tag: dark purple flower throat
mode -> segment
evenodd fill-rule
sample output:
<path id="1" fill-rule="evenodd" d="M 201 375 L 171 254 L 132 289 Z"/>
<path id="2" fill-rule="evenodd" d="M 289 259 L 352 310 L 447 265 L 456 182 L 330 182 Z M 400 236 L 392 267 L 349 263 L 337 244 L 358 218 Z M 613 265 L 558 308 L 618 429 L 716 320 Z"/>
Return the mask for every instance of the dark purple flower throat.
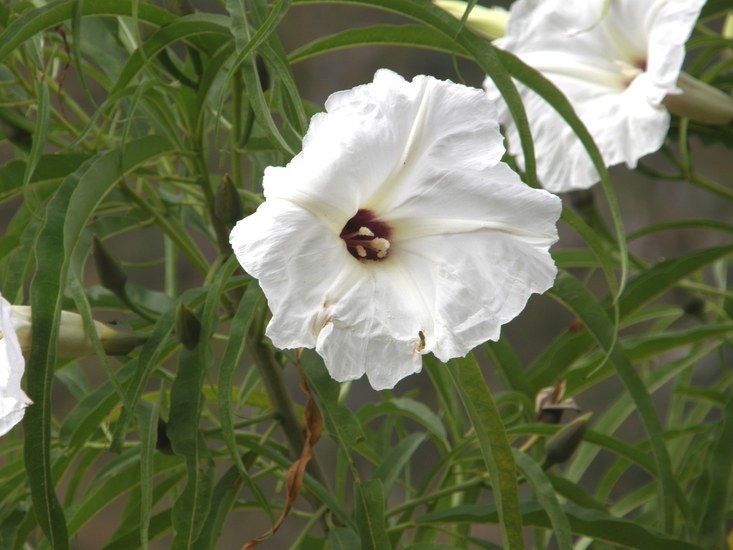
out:
<path id="1" fill-rule="evenodd" d="M 390 239 L 392 235 L 392 230 L 390 226 L 377 218 L 371 210 L 361 209 L 345 224 L 339 236 L 345 241 L 349 253 L 360 261 L 376 261 L 385 259 L 390 251 Z"/>

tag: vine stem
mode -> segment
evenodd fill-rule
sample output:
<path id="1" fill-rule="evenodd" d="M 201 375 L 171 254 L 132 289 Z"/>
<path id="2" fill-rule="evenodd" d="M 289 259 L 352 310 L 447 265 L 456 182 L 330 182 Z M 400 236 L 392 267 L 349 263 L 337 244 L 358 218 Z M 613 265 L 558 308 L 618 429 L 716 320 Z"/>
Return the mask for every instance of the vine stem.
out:
<path id="1" fill-rule="evenodd" d="M 278 414 L 286 441 L 294 459 L 299 457 L 306 442 L 304 431 L 296 413 L 282 374 L 282 368 L 274 359 L 269 348 L 262 343 L 249 338 L 249 349 L 253 352 L 255 363 L 272 406 Z M 315 455 L 313 455 L 308 463 L 307 470 L 316 481 L 327 487 L 326 479 Z M 306 497 L 317 507 L 321 504 L 311 493 L 306 493 Z"/>

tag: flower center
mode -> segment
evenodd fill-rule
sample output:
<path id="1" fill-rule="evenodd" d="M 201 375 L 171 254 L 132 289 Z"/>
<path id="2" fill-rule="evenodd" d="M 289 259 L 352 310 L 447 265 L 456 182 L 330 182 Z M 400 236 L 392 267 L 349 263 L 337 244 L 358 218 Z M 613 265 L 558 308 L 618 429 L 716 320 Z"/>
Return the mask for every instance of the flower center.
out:
<path id="1" fill-rule="evenodd" d="M 375 261 L 385 259 L 390 251 L 390 240 L 392 233 L 392 228 L 384 222 L 377 219 L 374 213 L 369 210 L 361 209 L 345 224 L 339 236 L 345 241 L 349 253 L 360 261 Z"/>
<path id="2" fill-rule="evenodd" d="M 628 87 L 635 78 L 646 71 L 646 60 L 636 60 L 633 64 L 620 60 L 616 60 L 615 63 L 618 68 L 623 80 L 624 87 Z"/>

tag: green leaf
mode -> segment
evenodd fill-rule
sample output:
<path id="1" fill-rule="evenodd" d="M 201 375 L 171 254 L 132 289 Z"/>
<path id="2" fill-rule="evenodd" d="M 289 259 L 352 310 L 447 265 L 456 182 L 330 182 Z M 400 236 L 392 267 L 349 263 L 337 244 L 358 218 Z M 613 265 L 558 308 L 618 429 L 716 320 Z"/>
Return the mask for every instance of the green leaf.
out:
<path id="1" fill-rule="evenodd" d="M 161 356 L 165 357 L 174 351 L 179 344 L 175 342 L 167 342 L 167 338 L 174 326 L 176 306 L 172 306 L 166 313 L 159 317 L 152 332 L 147 339 L 137 359 L 137 367 L 127 386 L 127 401 L 132 408 L 136 407 L 141 397 L 150 376 L 161 360 Z M 120 451 L 121 447 L 133 409 L 123 408 L 114 431 L 111 449 Z"/>
<path id="2" fill-rule="evenodd" d="M 729 395 L 723 413 L 723 417 L 713 443 L 707 455 L 705 462 L 705 469 L 694 487 L 691 500 L 694 509 L 698 512 L 697 533 L 702 546 L 706 548 L 726 548 L 726 527 L 731 501 L 731 483 L 733 476 L 731 465 L 733 461 L 733 395 Z"/>
<path id="3" fill-rule="evenodd" d="M 44 149 L 48 127 L 49 117 L 49 92 L 47 79 L 43 78 L 37 84 L 37 98 L 36 103 L 38 107 L 38 112 L 35 127 L 33 131 L 33 137 L 25 172 L 23 179 L 23 188 L 27 190 L 40 157 Z M 26 192 L 26 200 L 31 199 L 31 195 Z"/>
<path id="4" fill-rule="evenodd" d="M 199 428 L 199 421 L 203 406 L 202 385 L 211 361 L 210 338 L 218 321 L 216 313 L 226 283 L 239 265 L 233 255 L 220 268 L 206 293 L 206 300 L 200 320 L 201 326 L 197 344 L 191 350 L 184 346 L 180 352 L 178 373 L 171 389 L 170 416 L 167 431 L 174 452 L 186 458 L 187 472 L 187 482 L 183 492 L 174 504 L 172 522 L 176 533 L 172 548 L 189 548 L 198 537 L 208 515 L 214 486 L 214 464 L 209 450 Z"/>
<path id="5" fill-rule="evenodd" d="M 222 435 L 230 454 L 230 458 L 262 509 L 271 516 L 271 508 L 268 500 L 251 479 L 243 464 L 234 429 L 232 394 L 234 377 L 245 349 L 250 327 L 263 300 L 264 296 L 258 284 L 253 280 L 249 285 L 241 301 L 229 328 L 229 338 L 226 349 L 219 365 L 217 396 Z"/>
<path id="6" fill-rule="evenodd" d="M 387 532 L 384 513 L 384 494 L 381 480 L 373 479 L 366 482 L 355 484 L 355 490 L 356 506 L 355 515 L 361 541 L 361 550 L 388 550 L 392 548 Z"/>
<path id="7" fill-rule="evenodd" d="M 515 450 L 514 457 L 518 468 L 528 481 L 536 493 L 538 503 L 542 505 L 552 525 L 553 531 L 557 539 L 558 549 L 571 549 L 573 545 L 569 521 L 555 493 L 554 487 L 543 470 L 534 460 L 524 453 Z"/>
<path id="8" fill-rule="evenodd" d="M 522 392 L 531 397 L 534 397 L 522 363 L 506 338 L 501 338 L 495 342 L 490 341 L 485 344 L 483 348 L 489 356 L 492 361 L 502 375 L 504 380 L 509 388 Z"/>
<path id="9" fill-rule="evenodd" d="M 451 360 L 446 367 L 453 380 L 476 433 L 482 456 L 487 467 L 498 507 L 504 543 L 507 548 L 523 548 L 522 519 L 519 507 L 517 480 L 514 458 L 501 417 L 481 371 L 473 355 L 469 353 L 466 357 Z"/>
<path id="10" fill-rule="evenodd" d="M 133 7 L 138 5 L 138 18 L 158 26 L 163 25 L 175 20 L 175 16 L 167 11 L 147 3 L 140 3 L 136 0 L 96 0 L 92 2 L 70 2 L 66 0 L 55 0 L 45 5 L 25 12 L 11 23 L 0 36 L 0 61 L 18 48 L 21 44 L 37 34 L 57 26 L 74 17 L 74 11 L 78 6 L 82 16 L 97 15 L 116 15 L 129 16 L 133 14 Z"/>
<path id="11" fill-rule="evenodd" d="M 687 329 L 674 331 L 667 331 L 660 334 L 647 335 L 624 340 L 624 346 L 630 359 L 637 361 L 647 359 L 678 348 L 704 342 L 713 339 L 730 338 L 733 334 L 733 324 L 707 324 Z"/>
<path id="12" fill-rule="evenodd" d="M 170 44 L 204 34 L 211 34 L 219 37 L 218 49 L 226 39 L 230 37 L 227 18 L 219 15 L 196 13 L 177 18 L 157 31 L 143 43 L 141 47 L 130 56 L 122 70 L 118 79 L 109 93 L 113 95 L 128 87 L 134 77 L 147 66 L 162 51 Z"/>
<path id="13" fill-rule="evenodd" d="M 328 544 L 331 550 L 361 550 L 361 542 L 358 534 L 351 530 L 343 527 L 339 527 L 329 531 Z"/>
<path id="14" fill-rule="evenodd" d="M 604 310 L 584 284 L 565 272 L 560 272 L 550 295 L 562 303 L 580 319 L 584 326 L 604 352 L 620 377 L 634 402 L 648 435 L 655 458 L 659 477 L 660 511 L 665 529 L 671 529 L 674 515 L 674 496 L 678 489 L 672 470 L 671 462 L 665 442 L 663 430 L 653 402 L 647 389 L 638 374 L 617 342 L 613 325 Z"/>
<path id="15" fill-rule="evenodd" d="M 615 266 L 612 261 L 611 253 L 607 244 L 578 214 L 568 207 L 564 206 L 562 212 L 561 219 L 571 227 L 583 240 L 588 246 L 602 270 L 611 290 L 611 295 L 616 295 L 619 288 L 614 270 Z"/>
<path id="16" fill-rule="evenodd" d="M 160 536 L 169 530 L 171 526 L 171 518 L 172 514 L 170 509 L 167 509 L 154 515 L 150 520 L 149 535 L 149 542 Z M 132 548 L 136 548 L 140 541 L 139 529 L 135 529 L 127 532 L 121 535 L 117 536 L 104 547 L 105 550 L 129 550 Z"/>
<path id="17" fill-rule="evenodd" d="M 384 458 L 382 462 L 374 473 L 374 477 L 382 481 L 384 493 L 388 495 L 399 473 L 410 460 L 417 449 L 425 439 L 425 433 L 413 433 L 406 437 L 401 439 Z"/>
<path id="18" fill-rule="evenodd" d="M 45 220 L 39 235 L 36 247 L 37 271 L 31 285 L 33 341 L 27 367 L 27 393 L 36 405 L 29 407 L 24 419 L 26 464 L 36 516 L 51 545 L 57 548 L 68 548 L 67 531 L 64 516 L 54 491 L 51 473 L 51 392 L 62 297 L 67 273 L 84 226 L 96 207 L 119 179 L 142 164 L 170 150 L 167 142 L 158 137 L 149 137 L 126 145 L 123 149 L 115 149 L 91 158 L 74 173 L 67 177 L 47 207 Z"/>
<path id="19" fill-rule="evenodd" d="M 733 252 L 733 245 L 726 245 L 707 249 L 662 262 L 644 271 L 637 277 L 629 281 L 618 303 L 619 319 L 623 321 L 646 304 L 673 288 L 686 277 Z M 528 370 L 532 386 L 535 390 L 553 383 L 561 375 L 563 370 L 569 366 L 592 347 L 594 339 L 586 330 L 578 333 L 567 332 L 558 339 L 532 364 Z M 611 300 L 607 298 L 603 303 L 608 305 Z"/>
<path id="20" fill-rule="evenodd" d="M 369 403 L 363 406 L 357 413 L 360 422 L 364 425 L 373 419 L 381 416 L 398 415 L 402 415 L 409 418 L 422 425 L 442 443 L 446 442 L 447 436 L 445 428 L 439 417 L 429 407 L 422 403 L 410 398 L 405 397 L 401 398 L 394 398 L 378 403 Z"/>
<path id="21" fill-rule="evenodd" d="M 141 445 L 140 450 L 140 499 L 137 504 L 139 508 L 140 544 L 142 549 L 146 550 L 148 546 L 149 530 L 153 499 L 154 455 L 157 439 L 157 429 L 159 418 L 159 403 L 140 402 L 137 407 L 137 419 Z"/>
<path id="22" fill-rule="evenodd" d="M 645 271 L 628 284 L 619 302 L 620 315 L 622 319 L 638 309 L 648 302 L 674 287 L 684 278 L 733 252 L 733 245 L 726 245 L 706 249 L 698 252 L 694 252 L 675 259 L 664 261 Z"/>
<path id="23" fill-rule="evenodd" d="M 59 431 L 58 440 L 60 445 L 69 449 L 78 449 L 98 431 L 105 420 L 119 403 L 119 397 L 116 393 L 114 383 L 107 381 L 82 398 L 65 418 Z M 130 360 L 117 373 L 119 381 L 123 384 L 132 377 L 136 369 L 136 360 Z"/>
<path id="24" fill-rule="evenodd" d="M 562 506 L 574 534 L 586 537 L 598 542 L 604 541 L 608 543 L 630 548 L 642 548 L 672 550 L 700 550 L 699 546 L 673 537 L 667 534 L 646 527 L 635 521 L 614 517 L 605 512 L 583 508 L 572 504 L 566 504 Z M 499 516 L 494 505 L 464 505 L 423 515 L 415 520 L 418 524 L 432 524 L 443 525 L 449 523 L 493 524 L 497 522 Z M 554 528 L 545 511 L 540 504 L 533 502 L 524 502 L 521 507 L 523 521 L 526 526 L 533 526 L 549 529 Z"/>
<path id="25" fill-rule="evenodd" d="M 214 488 L 212 496 L 212 504 L 205 522 L 197 539 L 191 547 L 192 549 L 205 550 L 211 549 L 217 547 L 217 542 L 223 526 L 236 500 L 240 485 L 239 483 L 240 475 L 237 466 L 232 466 L 221 477 Z"/>
<path id="26" fill-rule="evenodd" d="M 69 509 L 69 534 L 75 534 L 83 526 L 117 499 L 139 487 L 140 481 L 140 469 L 138 449 L 132 449 L 125 452 L 114 468 L 103 470 L 90 486 L 88 492 Z M 159 454 L 155 457 L 154 473 L 158 474 L 180 467 L 180 461 L 173 457 Z"/>
<path id="27" fill-rule="evenodd" d="M 290 52 L 288 59 L 293 64 L 325 53 L 337 51 L 347 48 L 380 44 L 411 47 L 420 47 L 455 54 L 462 53 L 465 57 L 466 53 L 455 42 L 444 35 L 431 28 L 420 25 L 376 25 L 362 28 L 353 28 L 314 40 Z"/>

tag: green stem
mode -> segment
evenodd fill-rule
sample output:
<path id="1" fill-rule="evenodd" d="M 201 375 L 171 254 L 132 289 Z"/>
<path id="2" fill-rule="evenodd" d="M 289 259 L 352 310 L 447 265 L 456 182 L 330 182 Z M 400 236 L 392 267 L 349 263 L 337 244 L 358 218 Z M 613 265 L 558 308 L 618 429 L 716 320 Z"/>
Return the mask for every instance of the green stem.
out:
<path id="1" fill-rule="evenodd" d="M 124 194 L 130 198 L 141 208 L 150 215 L 161 228 L 166 235 L 180 248 L 195 268 L 201 275 L 205 275 L 209 269 L 209 262 L 203 255 L 200 250 L 189 241 L 185 240 L 182 235 L 186 234 L 182 227 L 175 227 L 167 218 L 162 215 L 145 200 L 141 197 L 123 181 L 120 181 L 120 188 Z"/>
<path id="2" fill-rule="evenodd" d="M 689 179 L 690 182 L 695 185 L 710 192 L 718 195 L 729 200 L 733 200 L 733 190 L 718 183 L 712 181 L 696 173 L 691 173 Z"/>
<path id="3" fill-rule="evenodd" d="M 238 143 L 242 130 L 242 108 L 243 104 L 242 100 L 243 90 L 241 69 L 236 71 L 233 77 L 233 114 L 231 138 L 231 160 L 232 180 L 235 188 L 238 190 L 243 188 L 242 169 L 241 161 L 238 152 Z"/>
<path id="4" fill-rule="evenodd" d="M 479 486 L 484 485 L 488 479 L 488 475 L 484 475 L 479 477 L 475 477 L 467 481 L 447 487 L 433 491 L 429 494 L 413 499 L 391 509 L 385 514 L 387 517 L 396 515 L 412 509 L 420 505 L 428 503 L 437 500 L 441 497 L 465 492 L 467 490 Z"/>
<path id="5" fill-rule="evenodd" d="M 294 459 L 299 457 L 305 444 L 305 433 L 297 416 L 282 374 L 282 368 L 274 359 L 268 347 L 253 338 L 249 338 L 249 348 L 254 355 L 255 363 L 272 406 L 278 414 L 286 441 Z M 314 454 L 307 466 L 308 472 L 320 483 L 326 487 L 325 477 Z"/>

